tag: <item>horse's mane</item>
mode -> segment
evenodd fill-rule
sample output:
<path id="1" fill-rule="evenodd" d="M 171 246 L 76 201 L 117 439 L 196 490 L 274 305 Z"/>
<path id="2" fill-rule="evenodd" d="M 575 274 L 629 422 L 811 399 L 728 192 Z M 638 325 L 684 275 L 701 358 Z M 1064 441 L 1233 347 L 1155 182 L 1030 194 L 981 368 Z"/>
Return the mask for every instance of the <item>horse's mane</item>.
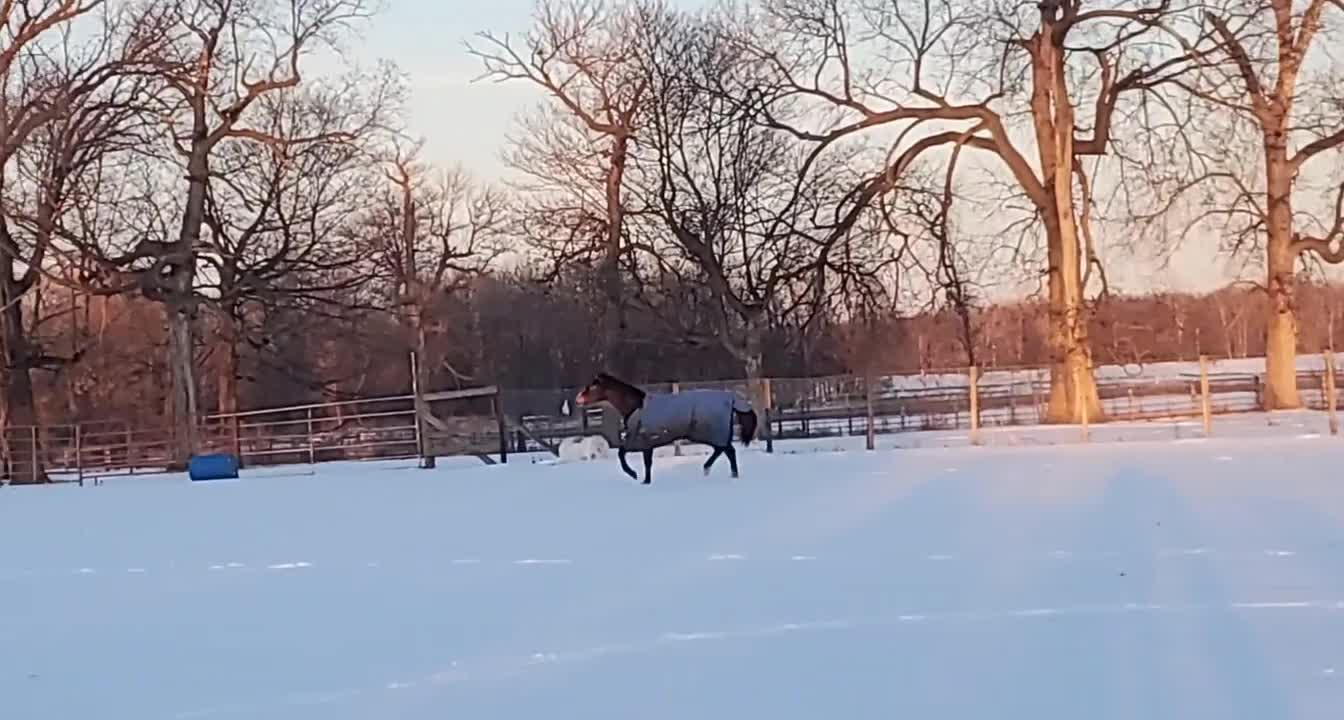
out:
<path id="1" fill-rule="evenodd" d="M 620 388 L 632 394 L 642 400 L 646 398 L 646 393 L 639 388 L 607 373 L 599 373 L 598 378 L 604 382 Z"/>

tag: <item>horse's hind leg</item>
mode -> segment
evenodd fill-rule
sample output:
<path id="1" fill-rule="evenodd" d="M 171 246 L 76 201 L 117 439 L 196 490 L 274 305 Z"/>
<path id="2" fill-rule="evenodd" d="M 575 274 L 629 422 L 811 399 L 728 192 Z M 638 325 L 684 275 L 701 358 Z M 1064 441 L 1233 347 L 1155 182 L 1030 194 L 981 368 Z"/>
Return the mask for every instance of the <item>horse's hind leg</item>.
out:
<path id="1" fill-rule="evenodd" d="M 712 465 L 723 452 L 723 448 L 713 447 L 713 452 L 703 466 L 703 471 L 706 476 L 708 476 Z"/>
<path id="2" fill-rule="evenodd" d="M 731 478 L 739 478 L 739 473 L 735 448 L 730 444 L 723 449 L 729 461 L 731 470 Z"/>
<path id="3" fill-rule="evenodd" d="M 651 448 L 643 450 L 644 473 L 645 473 L 643 484 L 651 484 L 651 469 L 653 457 L 653 449 Z"/>
<path id="4" fill-rule="evenodd" d="M 618 450 L 618 459 L 622 469 L 632 480 L 637 480 L 638 476 L 632 468 L 630 468 L 626 460 L 626 451 L 623 447 Z"/>

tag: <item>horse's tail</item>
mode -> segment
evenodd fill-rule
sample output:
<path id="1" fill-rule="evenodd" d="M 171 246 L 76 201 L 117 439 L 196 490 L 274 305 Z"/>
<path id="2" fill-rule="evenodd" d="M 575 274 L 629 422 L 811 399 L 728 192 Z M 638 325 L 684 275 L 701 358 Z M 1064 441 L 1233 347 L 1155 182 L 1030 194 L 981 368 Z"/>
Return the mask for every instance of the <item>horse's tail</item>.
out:
<path id="1" fill-rule="evenodd" d="M 737 416 L 739 420 L 741 441 L 744 446 L 748 446 L 754 437 L 758 422 L 758 418 L 757 414 L 754 410 L 750 409 L 744 411 L 734 409 L 734 412 Z"/>

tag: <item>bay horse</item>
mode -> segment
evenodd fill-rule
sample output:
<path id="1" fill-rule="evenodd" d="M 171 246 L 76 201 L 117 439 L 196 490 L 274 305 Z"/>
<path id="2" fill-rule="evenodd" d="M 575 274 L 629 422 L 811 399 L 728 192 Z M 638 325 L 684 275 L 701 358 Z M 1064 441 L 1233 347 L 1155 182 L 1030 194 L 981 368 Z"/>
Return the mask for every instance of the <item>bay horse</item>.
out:
<path id="1" fill-rule="evenodd" d="M 711 467 L 721 454 L 728 457 L 733 478 L 739 477 L 736 452 L 733 446 L 732 425 L 735 418 L 740 428 L 740 440 L 744 446 L 749 445 L 757 429 L 758 417 L 748 402 L 733 392 L 721 390 L 693 390 L 676 393 L 648 393 L 607 373 L 600 373 L 576 395 L 576 404 L 581 407 L 607 402 L 620 414 L 624 427 L 618 446 L 618 458 L 623 471 L 632 479 L 639 479 L 626 460 L 627 452 L 637 450 L 642 453 L 644 465 L 644 484 L 650 484 L 653 450 L 681 439 L 708 445 L 714 450 L 703 466 L 704 475 L 708 475 Z"/>

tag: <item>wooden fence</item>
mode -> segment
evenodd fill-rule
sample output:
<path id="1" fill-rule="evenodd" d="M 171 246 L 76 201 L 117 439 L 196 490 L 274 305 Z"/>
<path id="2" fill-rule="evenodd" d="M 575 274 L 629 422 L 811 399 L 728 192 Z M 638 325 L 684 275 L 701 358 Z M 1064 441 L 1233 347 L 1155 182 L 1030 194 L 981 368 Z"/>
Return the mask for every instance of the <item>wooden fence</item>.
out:
<path id="1" fill-rule="evenodd" d="M 490 387 L 428 393 L 425 397 L 427 412 L 422 422 L 417 423 L 414 396 L 405 395 L 303 405 L 206 416 L 197 424 L 197 452 L 223 452 L 235 455 L 244 467 L 275 465 L 312 465 L 323 462 L 470 455 L 488 462 L 506 461 L 508 446 L 498 388 Z M 4 478 L 12 482 L 31 482 L 35 472 L 40 480 L 82 482 L 117 475 L 157 473 L 172 469 L 177 429 L 171 426 L 137 427 L 116 423 L 14 427 L 0 435 L 0 455 L 4 460 Z"/>
<path id="2" fill-rule="evenodd" d="M 243 466 L 308 465 L 337 460 L 406 459 L 428 456 L 473 456 L 487 463 L 506 461 L 510 452 L 557 452 L 564 439 L 600 433 L 614 443 L 620 421 L 599 407 L 582 410 L 572 405 L 577 388 L 502 390 L 493 386 L 426 394 L 425 414 L 419 423 L 412 394 L 277 408 L 203 417 L 197 427 L 198 451 L 234 453 Z M 870 448 L 876 434 L 962 429 L 977 434 L 986 427 L 1040 424 L 1049 394 L 1049 374 L 1045 368 L 967 369 L 933 373 L 761 380 L 754 386 L 743 380 L 645 385 L 649 391 L 672 392 L 702 387 L 727 389 L 765 401 L 760 437 L 768 450 L 776 440 L 865 435 Z M 3 480 L 27 482 L 33 477 L 78 482 L 114 475 L 160 472 L 171 468 L 177 430 L 170 426 L 138 427 L 108 422 L 11 428 L 0 434 Z M 1258 411 L 1263 406 L 1263 382 L 1260 373 L 1217 371 L 1208 362 L 1144 373 L 1098 372 L 1102 416 L 1086 422 L 1202 418 L 1207 433 L 1217 415 Z M 1330 432 L 1338 433 L 1335 396 L 1339 380 L 1332 356 L 1327 355 L 1321 371 L 1302 370 L 1297 377 L 1305 405 L 1330 412 Z"/>
<path id="3" fill-rule="evenodd" d="M 947 430 L 977 431 L 986 427 L 1042 425 L 1050 392 L 1049 370 L 1045 368 L 1013 368 L 982 371 L 966 368 L 907 375 L 848 375 L 816 378 L 763 380 L 769 424 L 759 433 L 768 444 L 776 440 Z M 1103 416 L 1088 419 L 1088 423 L 1196 418 L 1262 410 L 1265 389 L 1261 373 L 1213 371 L 1208 363 L 1191 364 L 1187 371 L 1102 375 L 1097 382 Z M 515 442 L 515 451 L 552 449 L 568 437 L 611 432 L 612 422 L 604 422 L 601 410 L 582 414 L 562 411 L 578 389 L 556 390 L 504 390 L 503 399 L 510 421 L 528 426 L 527 442 Z M 1334 377 L 1333 358 L 1326 356 L 1332 372 L 1301 371 L 1297 377 L 1303 401 L 1308 408 L 1322 410 L 1332 407 L 1329 378 Z M 717 382 L 648 384 L 641 387 L 654 392 L 670 392 L 701 387 L 727 389 L 752 397 L 747 380 Z"/>

